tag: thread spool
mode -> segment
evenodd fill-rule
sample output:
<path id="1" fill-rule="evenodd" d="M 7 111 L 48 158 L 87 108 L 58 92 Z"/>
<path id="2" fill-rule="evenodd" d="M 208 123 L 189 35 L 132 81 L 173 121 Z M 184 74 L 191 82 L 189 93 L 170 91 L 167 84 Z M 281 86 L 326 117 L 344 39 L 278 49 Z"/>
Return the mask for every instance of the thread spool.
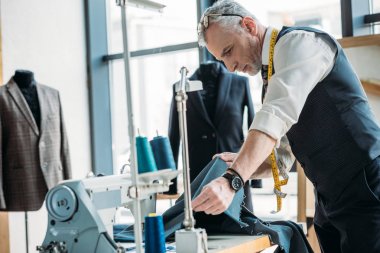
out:
<path id="1" fill-rule="evenodd" d="M 169 140 L 167 137 L 165 137 L 157 135 L 157 136 L 153 138 L 150 142 L 153 152 L 154 157 L 158 170 L 165 169 L 171 169 L 175 171 L 176 167 L 173 154 Z"/>
<path id="2" fill-rule="evenodd" d="M 136 139 L 136 146 L 138 165 L 137 163 L 139 173 L 143 173 L 157 171 L 157 166 L 155 162 L 153 154 L 152 149 L 146 137 L 141 136 L 137 136 Z"/>
<path id="3" fill-rule="evenodd" d="M 145 217 L 145 253 L 165 253 L 166 251 L 165 242 L 165 238 L 163 222 L 162 216 L 158 215 L 154 213 L 150 213 L 149 215 Z"/>

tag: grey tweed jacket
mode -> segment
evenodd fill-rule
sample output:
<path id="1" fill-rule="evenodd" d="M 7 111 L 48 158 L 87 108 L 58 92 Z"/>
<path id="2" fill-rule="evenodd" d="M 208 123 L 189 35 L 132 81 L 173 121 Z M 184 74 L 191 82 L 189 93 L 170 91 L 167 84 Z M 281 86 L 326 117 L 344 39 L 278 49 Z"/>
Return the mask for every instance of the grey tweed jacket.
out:
<path id="1" fill-rule="evenodd" d="M 38 210 L 41 206 L 44 200 L 45 195 L 49 189 L 56 185 L 60 180 L 69 179 L 71 176 L 71 171 L 67 137 L 64 124 L 59 94 L 57 90 L 51 88 L 41 84 L 36 84 L 37 91 L 41 114 L 40 130 L 38 127 L 26 101 L 23 95 L 15 82 L 11 79 L 6 85 L 0 87 L 0 211 L 31 211 Z"/>

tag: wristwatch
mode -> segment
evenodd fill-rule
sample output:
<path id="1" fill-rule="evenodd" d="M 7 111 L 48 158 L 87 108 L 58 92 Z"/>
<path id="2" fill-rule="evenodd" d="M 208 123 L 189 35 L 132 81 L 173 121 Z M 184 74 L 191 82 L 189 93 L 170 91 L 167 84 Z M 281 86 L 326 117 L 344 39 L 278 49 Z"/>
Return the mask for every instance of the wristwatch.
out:
<path id="1" fill-rule="evenodd" d="M 236 192 L 238 191 L 243 187 L 244 183 L 239 176 L 228 173 L 225 173 L 222 177 L 226 178 L 229 182 L 231 188 Z"/>

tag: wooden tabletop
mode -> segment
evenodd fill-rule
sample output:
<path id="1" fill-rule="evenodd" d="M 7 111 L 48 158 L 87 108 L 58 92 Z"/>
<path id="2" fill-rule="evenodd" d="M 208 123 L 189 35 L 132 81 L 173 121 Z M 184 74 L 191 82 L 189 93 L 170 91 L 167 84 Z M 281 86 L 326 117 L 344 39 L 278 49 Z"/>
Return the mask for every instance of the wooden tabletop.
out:
<path id="1" fill-rule="evenodd" d="M 178 194 L 171 195 L 167 194 L 157 194 L 157 200 L 170 200 L 170 199 L 174 200 L 178 199 L 180 195 Z"/>
<path id="2" fill-rule="evenodd" d="M 259 252 L 271 246 L 269 238 L 267 235 L 256 236 L 240 235 L 221 235 L 217 236 L 213 235 L 214 236 L 208 236 L 208 245 L 209 253 L 254 253 Z"/>
<path id="3" fill-rule="evenodd" d="M 268 236 L 266 235 L 255 236 L 241 235 L 227 235 L 216 235 L 208 236 L 208 253 L 256 253 L 271 247 L 271 244 Z M 135 253 L 134 248 L 134 243 L 121 243 L 122 246 L 129 248 L 128 252 Z M 167 246 L 174 245 L 176 243 L 168 243 Z M 169 251 L 174 253 L 176 251 Z"/>

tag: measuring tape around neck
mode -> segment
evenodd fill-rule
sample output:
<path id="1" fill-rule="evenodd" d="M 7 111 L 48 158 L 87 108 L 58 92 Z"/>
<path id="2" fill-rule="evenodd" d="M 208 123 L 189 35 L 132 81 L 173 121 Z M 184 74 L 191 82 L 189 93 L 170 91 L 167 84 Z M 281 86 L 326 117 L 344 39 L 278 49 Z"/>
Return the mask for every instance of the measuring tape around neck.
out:
<path id="1" fill-rule="evenodd" d="M 282 186 L 286 185 L 288 181 L 288 177 L 286 175 L 286 171 L 281 173 L 284 178 L 283 180 L 280 180 L 279 175 L 279 171 L 276 160 L 275 154 L 275 150 L 273 150 L 270 156 L 271 160 L 271 168 L 274 181 L 274 192 L 276 196 L 277 202 L 277 211 L 272 211 L 272 213 L 276 213 L 280 211 L 282 207 L 282 198 L 285 198 L 286 194 L 282 192 L 281 191 L 281 186 Z M 273 72 L 273 63 L 274 49 L 278 33 L 278 30 L 274 29 L 273 29 L 271 33 L 270 44 L 269 54 L 268 75 L 268 84 Z"/>

